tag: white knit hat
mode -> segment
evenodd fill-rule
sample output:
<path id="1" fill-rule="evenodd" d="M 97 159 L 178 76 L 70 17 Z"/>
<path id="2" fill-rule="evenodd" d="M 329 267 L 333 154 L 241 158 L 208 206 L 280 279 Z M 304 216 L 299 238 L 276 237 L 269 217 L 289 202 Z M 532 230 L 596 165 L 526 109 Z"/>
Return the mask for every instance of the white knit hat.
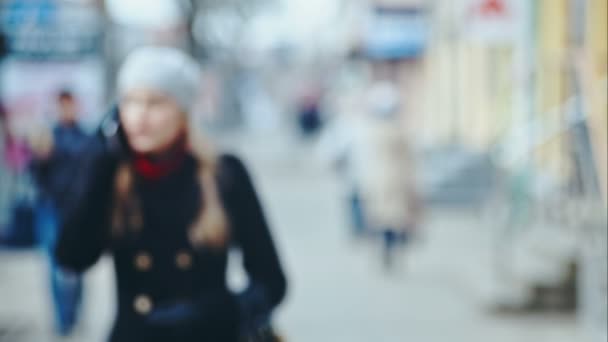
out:
<path id="1" fill-rule="evenodd" d="M 174 48 L 157 46 L 144 46 L 136 49 L 128 55 L 120 70 L 118 77 L 118 96 L 122 97 L 130 90 L 138 88 L 146 88 L 159 91 L 173 98 L 186 112 L 190 111 L 196 100 L 200 86 L 201 69 L 193 58 L 180 50 Z"/>
<path id="2" fill-rule="evenodd" d="M 381 117 L 388 117 L 396 114 L 402 104 L 402 100 L 396 87 L 391 83 L 384 81 L 378 82 L 372 85 L 368 95 L 368 103 L 369 109 L 373 115 Z"/>

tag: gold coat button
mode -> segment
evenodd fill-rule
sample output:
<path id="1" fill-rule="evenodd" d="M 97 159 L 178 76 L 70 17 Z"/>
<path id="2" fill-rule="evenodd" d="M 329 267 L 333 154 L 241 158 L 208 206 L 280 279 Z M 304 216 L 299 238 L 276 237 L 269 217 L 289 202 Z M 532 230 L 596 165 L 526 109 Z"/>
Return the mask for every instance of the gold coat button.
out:
<path id="1" fill-rule="evenodd" d="M 175 261 L 178 268 L 183 270 L 187 270 L 191 268 L 192 266 L 192 257 L 188 252 L 182 251 L 178 253 L 177 252 Z"/>
<path id="2" fill-rule="evenodd" d="M 134 304 L 134 308 L 136 312 L 142 315 L 146 315 L 150 313 L 151 312 L 153 308 L 153 304 L 151 299 L 146 295 L 139 295 L 135 297 Z"/>
<path id="3" fill-rule="evenodd" d="M 135 257 L 134 263 L 137 270 L 146 272 L 152 268 L 152 258 L 148 253 L 144 252 L 139 252 Z"/>

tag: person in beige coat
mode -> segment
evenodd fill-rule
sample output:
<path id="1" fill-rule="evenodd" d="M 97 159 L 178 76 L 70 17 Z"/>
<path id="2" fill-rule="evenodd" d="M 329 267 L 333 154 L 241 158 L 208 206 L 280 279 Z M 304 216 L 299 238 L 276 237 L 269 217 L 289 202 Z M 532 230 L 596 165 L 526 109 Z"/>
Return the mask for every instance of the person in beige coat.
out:
<path id="1" fill-rule="evenodd" d="M 352 156 L 354 176 L 358 185 L 362 201 L 363 210 L 368 228 L 382 236 L 383 246 L 383 255 L 385 266 L 391 267 L 395 248 L 405 242 L 417 223 L 419 212 L 419 202 L 417 196 L 414 164 L 405 132 L 399 116 L 401 101 L 399 94 L 393 84 L 382 82 L 371 85 L 368 95 L 367 113 L 360 116 L 354 130 Z"/>

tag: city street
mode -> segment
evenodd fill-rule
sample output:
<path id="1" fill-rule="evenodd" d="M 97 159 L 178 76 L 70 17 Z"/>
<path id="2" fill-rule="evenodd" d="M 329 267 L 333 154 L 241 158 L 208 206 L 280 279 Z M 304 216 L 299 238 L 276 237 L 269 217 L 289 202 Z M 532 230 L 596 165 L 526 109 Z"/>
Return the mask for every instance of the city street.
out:
<path id="1" fill-rule="evenodd" d="M 275 325 L 288 342 L 446 342 L 574 342 L 581 341 L 574 315 L 533 316 L 497 316 L 484 306 L 484 294 L 488 285 L 490 256 L 487 230 L 480 226 L 471 215 L 445 210 L 432 210 L 419 238 L 400 259 L 395 272 L 388 274 L 381 268 L 379 252 L 374 243 L 355 241 L 350 237 L 337 178 L 317 164 L 310 149 L 290 140 L 271 141 L 252 139 L 233 148 L 243 155 L 250 166 L 273 228 L 290 282 L 288 298 L 276 316 Z M 5 252 L 0 252 L 0 342 L 51 342 L 49 304 L 43 260 L 36 252 Z M 113 308 L 111 267 L 108 258 L 104 260 L 87 275 L 88 286 L 85 317 L 77 335 L 71 341 L 101 341 L 109 326 Z M 231 279 L 237 287 L 242 278 L 236 273 Z"/>
<path id="2" fill-rule="evenodd" d="M 607 342 L 608 334 L 608 63 L 608 0 L 128 0 L 0 0 L 0 342 L 107 342 L 109 338 L 123 342 L 227 342 L 229 334 L 242 335 L 239 342 L 258 342 L 270 322 L 279 342 Z M 223 154 L 234 154 L 246 164 L 270 228 L 270 235 L 240 164 Z M 55 248 L 65 268 L 88 269 L 81 278 L 63 270 L 48 253 Z M 116 294 L 115 263 L 119 273 L 120 293 Z M 102 248 L 109 250 L 92 265 Z"/>

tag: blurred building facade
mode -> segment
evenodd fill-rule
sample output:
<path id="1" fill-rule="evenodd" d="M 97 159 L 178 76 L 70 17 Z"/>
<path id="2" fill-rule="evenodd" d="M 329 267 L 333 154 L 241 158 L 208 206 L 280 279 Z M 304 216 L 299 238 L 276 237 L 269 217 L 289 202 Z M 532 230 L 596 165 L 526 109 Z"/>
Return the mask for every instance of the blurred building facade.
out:
<path id="1" fill-rule="evenodd" d="M 607 35 L 606 2 L 601 0 L 469 0 L 405 1 L 369 1 L 364 19 L 392 12 L 425 13 L 429 29 L 418 55 L 407 56 L 408 52 L 397 48 L 413 44 L 382 36 L 382 29 L 367 31 L 363 38 L 372 67 L 371 77 L 388 77 L 398 81 L 405 104 L 403 115 L 408 119 L 404 132 L 423 151 L 457 147 L 475 154 L 488 157 L 498 177 L 487 192 L 501 193 L 502 199 L 497 206 L 484 205 L 494 219 L 489 223 L 496 231 L 502 245 L 497 247 L 496 258 L 501 260 L 503 271 L 499 278 L 509 277 L 507 295 L 498 295 L 497 302 L 505 301 L 523 306 L 530 305 L 540 288 L 561 288 L 578 310 L 595 341 L 605 340 L 607 232 L 606 222 L 607 164 Z M 402 40 L 417 30 L 411 26 L 392 25 L 391 29 L 400 31 Z M 504 207 L 509 208 L 505 223 L 496 222 L 496 214 Z M 478 176 L 470 170 L 458 175 L 470 179 Z M 553 255 L 547 259 L 539 254 Z"/>
<path id="2" fill-rule="evenodd" d="M 527 260 L 537 259 L 533 250 L 552 251 L 556 258 L 533 271 L 516 270 L 514 259 L 509 266 L 514 274 L 528 279 L 523 291 L 570 278 L 566 265 L 573 264 L 578 268 L 577 281 L 580 311 L 586 322 L 592 321 L 599 340 L 605 340 L 605 325 L 606 315 L 606 243 L 606 92 L 606 1 L 540 0 L 536 1 L 439 1 L 435 12 L 438 17 L 435 44 L 429 55 L 429 64 L 438 67 L 427 69 L 430 88 L 437 90 L 428 100 L 425 140 L 433 143 L 454 142 L 472 149 L 489 152 L 498 148 L 512 154 L 508 163 L 502 165 L 512 181 L 504 193 L 512 193 L 515 180 L 524 175 L 525 191 L 531 199 L 526 205 L 527 214 L 512 208 L 511 216 L 520 216 L 512 229 L 520 230 L 510 240 L 512 254 L 522 252 Z M 546 278 L 523 277 L 522 273 L 547 274 Z M 515 196 L 512 201 L 525 201 L 522 197 Z M 553 240 L 564 240 L 560 248 Z M 522 247 L 530 242 L 538 247 Z M 549 263 L 554 263 L 554 271 L 549 271 Z M 524 214 L 528 219 L 519 221 Z"/>

